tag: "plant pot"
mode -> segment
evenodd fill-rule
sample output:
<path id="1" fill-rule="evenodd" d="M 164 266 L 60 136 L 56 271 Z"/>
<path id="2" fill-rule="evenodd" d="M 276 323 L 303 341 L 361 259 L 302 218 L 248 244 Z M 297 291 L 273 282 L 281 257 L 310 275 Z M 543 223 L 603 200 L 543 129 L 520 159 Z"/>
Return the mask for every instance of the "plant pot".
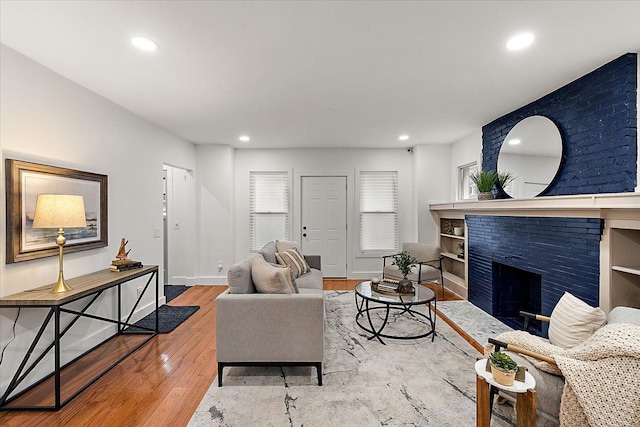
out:
<path id="1" fill-rule="evenodd" d="M 406 294 L 413 293 L 414 289 L 411 280 L 405 278 L 400 280 L 399 280 L 397 289 L 398 293 Z"/>
<path id="2" fill-rule="evenodd" d="M 479 192 L 477 198 L 479 200 L 493 200 L 493 194 L 490 192 Z"/>
<path id="3" fill-rule="evenodd" d="M 512 386 L 514 382 L 517 370 L 509 371 L 504 371 L 496 367 L 491 363 L 491 372 L 496 382 L 502 385 L 508 386 Z"/>

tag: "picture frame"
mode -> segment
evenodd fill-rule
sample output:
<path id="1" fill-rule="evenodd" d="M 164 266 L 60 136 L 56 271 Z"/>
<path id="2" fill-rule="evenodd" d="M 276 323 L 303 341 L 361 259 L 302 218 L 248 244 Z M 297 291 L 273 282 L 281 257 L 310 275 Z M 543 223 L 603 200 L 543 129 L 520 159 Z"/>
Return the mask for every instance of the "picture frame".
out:
<path id="1" fill-rule="evenodd" d="M 57 229 L 33 229 L 32 225 L 36 199 L 38 194 L 74 194 L 84 196 L 87 227 L 65 230 L 66 243 L 64 253 L 83 251 L 108 246 L 108 176 L 100 174 L 12 159 L 5 159 L 6 189 L 6 265 L 29 260 L 58 255 L 59 249 L 56 243 Z"/>

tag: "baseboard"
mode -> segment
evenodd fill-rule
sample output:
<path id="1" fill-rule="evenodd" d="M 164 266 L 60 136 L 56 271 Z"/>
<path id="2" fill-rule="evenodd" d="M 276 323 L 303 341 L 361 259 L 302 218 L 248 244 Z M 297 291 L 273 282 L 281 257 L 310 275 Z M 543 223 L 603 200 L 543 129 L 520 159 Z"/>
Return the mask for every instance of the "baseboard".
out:
<path id="1" fill-rule="evenodd" d="M 172 284 L 189 286 L 196 285 L 228 285 L 227 275 L 222 276 L 207 276 L 185 277 L 177 276 L 171 279 L 170 282 Z"/>

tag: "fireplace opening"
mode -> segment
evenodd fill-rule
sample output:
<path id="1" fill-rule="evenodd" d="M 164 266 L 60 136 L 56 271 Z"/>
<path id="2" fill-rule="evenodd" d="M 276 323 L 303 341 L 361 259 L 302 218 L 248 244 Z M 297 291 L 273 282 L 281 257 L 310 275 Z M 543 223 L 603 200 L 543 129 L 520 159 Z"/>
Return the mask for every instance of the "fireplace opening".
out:
<path id="1" fill-rule="evenodd" d="M 492 304 L 493 316 L 514 329 L 521 330 L 524 326 L 524 318 L 519 315 L 520 310 L 536 314 L 541 313 L 541 288 L 542 276 L 538 274 L 493 261 L 492 266 L 493 272 L 492 276 L 493 298 Z M 534 320 L 529 323 L 529 331 L 542 335 L 542 326 L 540 321 Z"/>

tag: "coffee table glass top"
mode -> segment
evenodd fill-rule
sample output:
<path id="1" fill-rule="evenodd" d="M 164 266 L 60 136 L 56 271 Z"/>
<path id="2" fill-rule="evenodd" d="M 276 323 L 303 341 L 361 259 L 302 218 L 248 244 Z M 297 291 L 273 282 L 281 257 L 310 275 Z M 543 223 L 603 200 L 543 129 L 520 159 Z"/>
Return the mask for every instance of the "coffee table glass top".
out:
<path id="1" fill-rule="evenodd" d="M 419 284 L 414 284 L 415 292 L 411 295 L 395 295 L 377 292 L 372 290 L 370 280 L 356 285 L 355 292 L 363 298 L 373 301 L 391 305 L 415 305 L 424 304 L 435 299 L 436 297 L 434 291 L 427 287 Z"/>

